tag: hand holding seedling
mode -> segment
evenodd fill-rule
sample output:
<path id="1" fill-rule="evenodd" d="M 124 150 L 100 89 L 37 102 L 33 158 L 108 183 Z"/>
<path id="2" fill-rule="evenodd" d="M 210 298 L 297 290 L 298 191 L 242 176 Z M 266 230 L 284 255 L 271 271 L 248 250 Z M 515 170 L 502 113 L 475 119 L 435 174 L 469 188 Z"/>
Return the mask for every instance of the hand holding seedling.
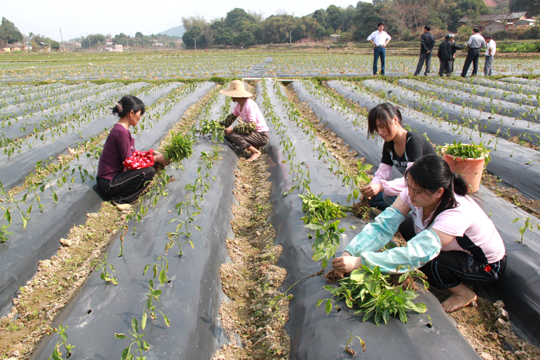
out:
<path id="1" fill-rule="evenodd" d="M 382 191 L 383 191 L 383 187 L 382 184 L 378 183 L 380 184 L 370 184 L 363 188 L 362 193 L 365 196 L 369 198 L 370 198 L 376 195 Z"/>
<path id="2" fill-rule="evenodd" d="M 225 133 L 229 135 L 233 132 L 233 128 L 231 127 L 229 127 L 225 129 Z"/>
<path id="3" fill-rule="evenodd" d="M 169 165 L 171 161 L 170 159 L 165 159 L 164 155 L 162 153 L 156 152 L 155 151 L 154 160 L 154 161 L 161 164 L 165 166 Z"/>
<path id="4" fill-rule="evenodd" d="M 332 262 L 332 266 L 334 270 L 347 274 L 352 272 L 355 269 L 361 266 L 361 257 L 355 257 L 351 256 L 348 252 L 344 252 L 341 257 L 336 258 Z"/>

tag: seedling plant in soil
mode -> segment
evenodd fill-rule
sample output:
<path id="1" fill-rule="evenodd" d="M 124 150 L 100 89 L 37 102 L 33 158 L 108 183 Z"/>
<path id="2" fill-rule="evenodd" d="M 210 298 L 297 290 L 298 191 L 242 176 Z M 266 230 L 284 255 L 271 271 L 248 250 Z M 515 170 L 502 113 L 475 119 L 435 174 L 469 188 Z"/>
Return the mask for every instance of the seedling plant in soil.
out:
<path id="1" fill-rule="evenodd" d="M 404 290 L 399 286 L 392 285 L 390 279 L 390 275 L 382 274 L 378 266 L 372 269 L 362 264 L 362 267 L 353 271 L 350 276 L 340 280 L 340 285 L 337 287 L 330 285 L 323 287 L 333 295 L 328 299 L 322 299 L 317 302 L 317 306 L 320 306 L 324 301 L 327 314 L 331 312 L 332 308 L 332 301 L 336 302 L 340 300 L 345 300 L 347 307 L 352 308 L 356 305 L 360 309 L 354 314 L 364 314 L 363 321 L 366 321 L 372 318 L 377 326 L 380 324 L 381 320 L 386 324 L 391 316 L 397 317 L 400 321 L 407 323 L 407 316 L 406 312 L 410 310 L 420 313 L 426 312 L 426 307 L 424 303 L 414 304 L 412 301 L 418 296 L 414 291 L 408 290 Z"/>
<path id="2" fill-rule="evenodd" d="M 131 330 L 128 330 L 130 335 L 129 337 L 132 340 L 131 344 L 123 350 L 121 356 L 121 360 L 134 360 L 132 359 L 141 360 L 145 360 L 144 352 L 146 352 L 150 349 L 150 345 L 143 338 L 147 333 L 143 333 L 139 334 L 139 325 L 137 319 L 133 317 L 131 324 Z M 138 351 L 138 355 L 136 358 L 131 352 L 131 348 L 135 343 L 137 347 L 136 352 Z M 121 333 L 115 333 L 115 337 L 118 339 L 124 339 L 128 338 L 125 334 Z"/>
<path id="3" fill-rule="evenodd" d="M 540 224 L 536 224 L 528 217 L 524 218 L 516 218 L 511 221 L 511 223 L 515 223 L 521 220 L 524 220 L 524 224 L 523 226 L 519 228 L 520 239 L 515 241 L 523 245 L 524 235 L 528 228 L 532 233 L 534 231 L 533 224 L 536 225 L 537 228 L 540 232 Z"/>
<path id="4" fill-rule="evenodd" d="M 118 284 L 117 279 L 113 274 L 117 273 L 116 272 L 113 265 L 112 264 L 108 264 L 107 261 L 108 254 L 105 254 L 105 255 L 103 260 L 97 259 L 93 260 L 93 264 L 95 271 L 100 271 L 101 269 L 101 279 L 105 281 L 106 282 L 112 282 L 112 284 L 116 285 Z M 111 273 L 108 272 L 107 268 L 109 268 L 111 272 Z"/>
<path id="5" fill-rule="evenodd" d="M 76 347 L 67 343 L 68 336 L 66 332 L 68 326 L 64 327 L 63 325 L 59 325 L 59 328 L 53 330 L 59 335 L 61 340 L 55 346 L 52 355 L 47 360 L 62 360 L 62 354 L 59 347 L 64 346 L 66 353 L 66 359 L 72 355 L 71 350 Z"/>

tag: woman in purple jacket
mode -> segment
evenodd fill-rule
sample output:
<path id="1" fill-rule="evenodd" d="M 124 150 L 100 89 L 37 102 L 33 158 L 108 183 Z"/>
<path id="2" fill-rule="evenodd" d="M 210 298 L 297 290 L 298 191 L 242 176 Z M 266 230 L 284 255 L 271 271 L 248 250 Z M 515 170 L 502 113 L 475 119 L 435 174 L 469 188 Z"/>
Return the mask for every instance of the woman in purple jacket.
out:
<path id="1" fill-rule="evenodd" d="M 153 178 L 155 174 L 154 166 L 135 170 L 128 170 L 124 167 L 123 162 L 132 155 L 135 150 L 135 144 L 128 127 L 137 125 L 141 117 L 145 112 L 145 104 L 135 96 L 127 95 L 115 104 L 112 112 L 121 118 L 114 126 L 108 136 L 101 154 L 98 167 L 97 182 L 99 191 L 107 198 L 112 198 L 114 204 L 121 209 L 127 208 L 119 205 L 128 204 L 135 201 Z M 155 162 L 166 165 L 166 161 L 161 153 L 155 153 L 154 158 Z"/>

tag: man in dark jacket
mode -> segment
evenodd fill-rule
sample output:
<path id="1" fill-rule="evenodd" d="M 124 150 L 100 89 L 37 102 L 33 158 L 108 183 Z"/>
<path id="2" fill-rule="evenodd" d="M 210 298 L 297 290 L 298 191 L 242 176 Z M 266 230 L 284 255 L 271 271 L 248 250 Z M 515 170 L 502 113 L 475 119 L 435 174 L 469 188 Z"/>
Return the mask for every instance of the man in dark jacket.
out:
<path id="1" fill-rule="evenodd" d="M 420 56 L 415 73 L 414 74 L 415 76 L 419 75 L 422 70 L 423 65 L 425 60 L 426 64 L 426 70 L 424 74 L 426 75 L 430 73 L 431 65 L 431 58 L 432 52 L 435 42 L 435 38 L 430 32 L 430 27 L 426 25 L 423 30 L 423 34 L 421 36 L 421 47 Z"/>
<path id="2" fill-rule="evenodd" d="M 454 59 L 454 55 L 457 49 L 463 49 L 463 45 L 458 45 L 452 41 L 453 35 L 451 34 L 447 34 L 444 41 L 440 44 L 437 55 L 440 61 L 440 65 L 439 74 L 442 77 L 445 72 L 447 77 L 451 75 L 452 71 L 452 63 Z"/>

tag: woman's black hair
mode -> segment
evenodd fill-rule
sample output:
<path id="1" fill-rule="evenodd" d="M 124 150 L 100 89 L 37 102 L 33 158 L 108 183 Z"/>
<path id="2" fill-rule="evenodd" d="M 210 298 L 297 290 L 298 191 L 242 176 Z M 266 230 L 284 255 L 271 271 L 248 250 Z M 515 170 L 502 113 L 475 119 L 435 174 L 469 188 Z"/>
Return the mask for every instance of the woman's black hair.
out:
<path id="1" fill-rule="evenodd" d="M 136 113 L 141 110 L 141 117 L 145 112 L 145 106 L 142 100 L 134 96 L 130 95 L 125 95 L 121 100 L 116 103 L 112 109 L 112 113 L 118 115 L 121 119 L 128 114 L 133 110 Z"/>
<path id="2" fill-rule="evenodd" d="M 402 121 L 402 115 L 399 109 L 390 103 L 386 102 L 378 105 L 371 109 L 368 113 L 368 137 L 376 133 L 377 131 L 377 120 L 384 124 L 384 126 L 388 128 L 394 117 L 397 116 L 401 125 Z"/>
<path id="3" fill-rule="evenodd" d="M 428 226 L 429 227 L 440 213 L 446 210 L 454 208 L 458 206 L 454 194 L 465 196 L 468 192 L 468 187 L 463 177 L 451 171 L 449 165 L 441 157 L 432 154 L 426 155 L 415 161 L 413 165 L 405 172 L 405 180 L 409 174 L 417 186 L 421 189 L 433 193 L 441 188 L 445 189 L 440 202 L 434 213 Z"/>

